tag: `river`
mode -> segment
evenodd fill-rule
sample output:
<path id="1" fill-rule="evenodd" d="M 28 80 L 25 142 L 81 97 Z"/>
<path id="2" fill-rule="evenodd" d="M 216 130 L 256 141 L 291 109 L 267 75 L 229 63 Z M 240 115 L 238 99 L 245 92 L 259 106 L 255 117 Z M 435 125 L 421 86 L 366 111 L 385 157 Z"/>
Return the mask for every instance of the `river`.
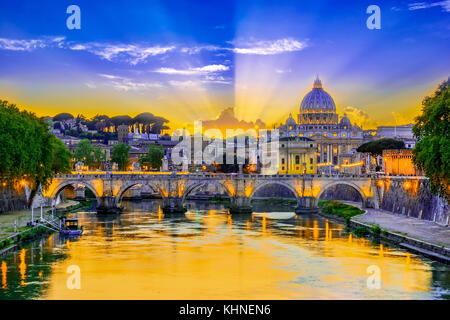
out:
<path id="1" fill-rule="evenodd" d="M 121 215 L 99 216 L 94 212 L 80 212 L 71 214 L 84 226 L 84 234 L 78 239 L 63 239 L 56 234 L 27 245 L 15 252 L 0 258 L 0 299 L 450 299 L 450 267 L 397 248 L 375 243 L 367 239 L 357 238 L 345 232 L 345 226 L 316 215 L 296 215 L 283 205 L 271 212 L 264 212 L 264 206 L 251 215 L 229 216 L 222 205 L 203 202 L 188 202 L 189 209 L 185 214 L 165 215 L 160 211 L 158 201 L 122 202 L 126 210 Z M 379 271 L 380 288 L 368 285 L 369 269 Z M 74 268 L 79 271 L 80 289 L 73 289 L 67 280 L 74 275 L 69 272 Z"/>

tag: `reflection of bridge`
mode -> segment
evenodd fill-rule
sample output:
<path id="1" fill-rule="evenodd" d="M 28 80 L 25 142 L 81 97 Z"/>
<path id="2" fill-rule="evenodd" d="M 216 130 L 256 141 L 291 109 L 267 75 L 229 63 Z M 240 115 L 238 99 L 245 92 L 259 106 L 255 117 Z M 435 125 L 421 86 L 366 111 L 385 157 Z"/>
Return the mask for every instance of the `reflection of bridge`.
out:
<path id="1" fill-rule="evenodd" d="M 267 185 L 274 184 L 281 185 L 292 191 L 297 200 L 296 212 L 313 212 L 317 210 L 318 199 L 328 189 L 333 186 L 343 184 L 353 187 L 360 195 L 364 206 L 372 205 L 377 208 L 381 200 L 378 195 L 383 194 L 377 189 L 384 184 L 376 181 L 380 178 L 372 176 L 350 176 L 346 175 L 330 176 L 304 175 L 259 175 L 237 174 L 207 174 L 124 172 L 85 172 L 81 173 L 55 176 L 51 184 L 43 194 L 56 202 L 57 195 L 68 185 L 83 186 L 90 189 L 97 198 L 97 212 L 120 212 L 119 202 L 123 194 L 130 188 L 136 185 L 146 185 L 160 194 L 163 200 L 163 210 L 167 213 L 184 211 L 183 203 L 187 196 L 196 189 L 209 184 L 218 184 L 223 187 L 226 192 L 231 198 L 230 213 L 243 213 L 252 211 L 251 200 L 256 191 Z"/>

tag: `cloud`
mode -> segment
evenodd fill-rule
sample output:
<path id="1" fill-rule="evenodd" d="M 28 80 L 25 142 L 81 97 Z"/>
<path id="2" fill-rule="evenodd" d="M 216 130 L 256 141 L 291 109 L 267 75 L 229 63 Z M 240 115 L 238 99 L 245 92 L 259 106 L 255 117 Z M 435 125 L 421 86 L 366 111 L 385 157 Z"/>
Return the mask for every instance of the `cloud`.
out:
<path id="1" fill-rule="evenodd" d="M 285 70 L 281 69 L 276 69 L 275 72 L 279 74 L 289 73 L 293 70 L 289 69 Z"/>
<path id="2" fill-rule="evenodd" d="M 203 90 L 202 86 L 200 81 L 191 81 L 193 80 L 181 81 L 172 80 L 168 82 L 170 83 L 169 84 L 175 87 L 177 87 L 183 89 L 194 89 Z"/>
<path id="3" fill-rule="evenodd" d="M 424 2 L 420 2 L 408 4 L 408 10 L 416 10 L 425 9 L 433 7 L 440 6 L 444 12 L 450 12 L 450 0 L 445 0 L 447 1 L 432 2 L 434 3 Z"/>
<path id="4" fill-rule="evenodd" d="M 144 82 L 136 82 L 128 78 L 113 75 L 105 74 L 100 74 L 98 75 L 110 81 L 107 83 L 119 91 L 138 91 L 159 88 L 164 88 L 160 83 Z"/>
<path id="5" fill-rule="evenodd" d="M 201 67 L 185 69 L 183 69 L 165 68 L 165 67 L 154 70 L 154 72 L 165 74 L 174 75 L 203 75 L 205 74 L 221 72 L 229 70 L 229 67 L 224 65 L 218 64 L 220 65 L 214 64 L 212 65 L 208 65 Z"/>
<path id="6" fill-rule="evenodd" d="M 212 51 L 227 50 L 224 48 L 219 46 L 213 45 L 202 45 L 198 46 L 188 47 L 183 47 L 179 50 L 183 53 L 191 54 L 197 54 L 204 50 L 207 51 Z"/>
<path id="7" fill-rule="evenodd" d="M 235 53 L 242 54 L 265 55 L 271 55 L 284 53 L 289 52 L 299 51 L 307 47 L 306 42 L 302 42 L 291 38 L 286 38 L 273 41 L 258 41 L 246 42 L 246 43 L 238 41 L 232 42 L 235 46 L 234 48 L 230 49 Z"/>
<path id="8" fill-rule="evenodd" d="M 59 48 L 65 39 L 65 37 L 45 37 L 41 39 L 34 39 L 22 40 L 12 39 L 0 38 L 0 50 L 24 51 L 32 51 L 36 49 L 40 49 L 53 46 L 58 46 Z"/>
<path id="9" fill-rule="evenodd" d="M 203 129 L 214 129 L 216 128 L 221 130 L 228 129 L 235 129 L 240 128 L 244 130 L 250 129 L 258 127 L 259 128 L 265 128 L 266 126 L 264 122 L 258 119 L 254 122 L 250 121 L 249 122 L 242 120 L 238 120 L 235 116 L 233 107 L 230 107 L 223 110 L 216 119 L 212 120 L 203 120 L 202 123 Z"/>
<path id="10" fill-rule="evenodd" d="M 125 62 L 134 65 L 144 62 L 149 57 L 164 54 L 175 49 L 175 46 L 164 46 L 156 45 L 152 46 L 141 44 L 114 44 L 95 42 L 82 43 L 68 42 L 65 41 L 65 37 L 60 37 L 43 37 L 39 39 L 34 39 L 24 40 L 0 38 L 0 50 L 27 51 L 32 51 L 36 49 L 40 49 L 50 47 L 55 47 L 77 51 L 87 51 L 109 61 L 116 62 Z"/>
<path id="11" fill-rule="evenodd" d="M 173 46 L 161 46 L 157 45 L 153 46 L 149 46 L 134 44 L 116 44 L 98 43 L 92 42 L 94 43 L 75 44 L 68 47 L 72 50 L 83 50 L 89 52 L 109 61 L 116 62 L 125 62 L 134 65 L 144 62 L 149 57 L 164 54 L 176 48 Z"/>
<path id="12" fill-rule="evenodd" d="M 344 112 L 346 115 L 351 121 L 353 125 L 356 125 L 366 127 L 375 127 L 379 124 L 378 123 L 370 118 L 369 114 L 362 110 L 355 107 L 348 106 L 344 108 Z"/>
<path id="13" fill-rule="evenodd" d="M 202 82 L 205 83 L 214 83 L 225 84 L 229 84 L 233 83 L 231 81 L 226 79 L 222 76 L 216 75 L 207 75 Z"/>

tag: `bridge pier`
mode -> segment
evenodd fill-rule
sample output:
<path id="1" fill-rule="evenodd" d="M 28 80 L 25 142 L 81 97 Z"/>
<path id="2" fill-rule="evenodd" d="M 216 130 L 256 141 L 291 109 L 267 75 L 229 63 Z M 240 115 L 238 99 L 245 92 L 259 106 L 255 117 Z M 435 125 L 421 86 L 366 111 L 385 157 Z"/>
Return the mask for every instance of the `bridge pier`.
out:
<path id="1" fill-rule="evenodd" d="M 97 213 L 101 214 L 114 213 L 121 213 L 123 209 L 117 206 L 115 201 L 115 197 L 111 196 L 101 196 L 103 197 L 99 197 L 97 205 Z"/>
<path id="2" fill-rule="evenodd" d="M 298 204 L 296 208 L 295 207 L 295 212 L 296 214 L 315 213 L 319 212 L 318 201 L 318 199 L 314 197 L 302 197 L 298 199 Z"/>
<path id="3" fill-rule="evenodd" d="M 178 197 L 168 196 L 170 197 L 165 197 L 163 200 L 163 207 L 162 209 L 164 214 L 171 213 L 183 213 L 187 211 L 187 210 L 183 205 L 183 201 L 182 197 Z"/>
<path id="4" fill-rule="evenodd" d="M 236 196 L 229 199 L 231 200 L 231 204 L 230 205 L 229 210 L 231 214 L 241 214 L 252 213 L 253 211 L 251 204 L 251 200 L 249 197 L 243 196 Z"/>
<path id="5" fill-rule="evenodd" d="M 74 192 L 75 190 L 75 195 L 74 200 L 79 201 L 85 200 L 85 189 L 87 189 L 83 186 L 76 186 Z"/>

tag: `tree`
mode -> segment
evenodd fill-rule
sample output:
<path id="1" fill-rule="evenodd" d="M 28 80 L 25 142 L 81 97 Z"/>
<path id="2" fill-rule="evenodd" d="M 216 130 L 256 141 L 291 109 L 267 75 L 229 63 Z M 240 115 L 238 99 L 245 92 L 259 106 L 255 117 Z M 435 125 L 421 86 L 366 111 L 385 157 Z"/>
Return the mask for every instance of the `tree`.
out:
<path id="1" fill-rule="evenodd" d="M 76 161 L 80 161 L 89 166 L 89 167 L 93 167 L 98 168 L 102 162 L 106 160 L 106 154 L 102 151 L 100 147 L 96 147 L 92 145 L 89 139 L 84 139 L 79 142 L 77 147 L 74 152 L 74 157 Z"/>
<path id="2" fill-rule="evenodd" d="M 53 151 L 52 156 L 52 165 L 51 169 L 54 174 L 63 173 L 71 173 L 71 165 L 70 163 L 72 155 L 70 151 L 62 141 L 54 136 L 52 136 L 52 147 Z"/>
<path id="3" fill-rule="evenodd" d="M 62 113 L 58 114 L 53 117 L 53 121 L 58 121 L 69 120 L 74 118 L 73 115 L 72 115 L 68 113 Z"/>
<path id="4" fill-rule="evenodd" d="M 15 184 L 22 180 L 26 180 L 32 191 L 31 200 L 40 185 L 47 187 L 51 180 L 53 174 L 51 168 L 52 167 L 53 153 L 52 135 L 48 132 L 49 128 L 47 124 L 32 113 L 25 111 L 21 111 L 13 104 L 0 100 L 0 176 L 2 180 L 8 183 Z"/>
<path id="5" fill-rule="evenodd" d="M 144 156 L 143 156 L 139 159 L 139 163 L 143 166 L 149 166 L 154 169 L 160 169 L 162 165 L 162 160 L 164 156 L 164 152 L 163 147 L 159 145 L 149 144 L 148 149 L 148 154 Z"/>
<path id="6" fill-rule="evenodd" d="M 110 120 L 111 122 L 114 126 L 115 131 L 117 132 L 117 128 L 118 126 L 123 124 L 126 125 L 131 125 L 133 122 L 132 118 L 130 116 L 126 115 L 121 115 L 113 117 Z"/>
<path id="7" fill-rule="evenodd" d="M 413 151 L 413 162 L 419 169 L 423 170 L 430 181 L 430 188 L 433 193 L 438 193 L 449 201 L 450 199 L 450 187 L 449 183 L 450 175 L 450 78 L 439 85 L 439 86 L 432 97 L 425 97 L 422 103 L 422 114 L 416 117 L 413 132 L 418 141 Z"/>
<path id="8" fill-rule="evenodd" d="M 129 160 L 129 156 L 130 146 L 126 144 L 122 143 L 117 143 L 119 144 L 114 145 L 112 149 L 111 157 L 111 161 L 117 163 L 119 167 L 119 170 L 123 170 L 122 171 L 126 170 Z"/>
<path id="9" fill-rule="evenodd" d="M 405 145 L 403 141 L 388 138 L 384 138 L 382 139 L 376 140 L 365 143 L 358 147 L 356 151 L 364 153 L 369 153 L 373 156 L 382 155 L 383 151 L 383 150 L 394 149 L 404 149 Z"/>

